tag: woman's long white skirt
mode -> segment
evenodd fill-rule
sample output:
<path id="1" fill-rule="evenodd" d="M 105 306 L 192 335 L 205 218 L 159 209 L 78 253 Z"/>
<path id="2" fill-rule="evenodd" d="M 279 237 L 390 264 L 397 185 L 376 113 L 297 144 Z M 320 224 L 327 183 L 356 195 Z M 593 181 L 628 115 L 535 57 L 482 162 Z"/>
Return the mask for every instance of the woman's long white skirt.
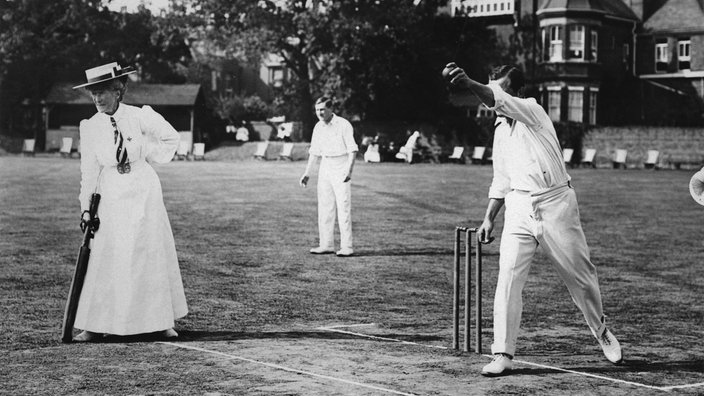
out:
<path id="1" fill-rule="evenodd" d="M 76 315 L 75 328 L 94 332 L 121 335 L 139 334 L 164 330 L 174 327 L 174 320 L 187 315 L 187 306 L 172 233 L 163 200 L 160 182 L 156 173 L 150 165 L 143 161 L 130 164 L 132 168 L 130 174 L 119 174 L 114 167 L 104 168 L 100 179 L 98 192 L 102 195 L 98 213 L 101 223 L 93 241 L 88 268 Z"/>

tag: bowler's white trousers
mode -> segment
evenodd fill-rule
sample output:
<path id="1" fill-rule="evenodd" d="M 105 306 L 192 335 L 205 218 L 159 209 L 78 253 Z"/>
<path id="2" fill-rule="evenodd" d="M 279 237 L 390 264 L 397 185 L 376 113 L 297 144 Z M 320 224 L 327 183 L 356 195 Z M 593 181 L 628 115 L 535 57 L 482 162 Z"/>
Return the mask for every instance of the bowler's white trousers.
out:
<path id="1" fill-rule="evenodd" d="M 596 270 L 590 260 L 588 247 L 581 225 L 575 192 L 568 183 L 533 193 L 514 190 L 505 196 L 505 220 L 500 249 L 499 272 L 494 304 L 494 341 L 492 345 L 492 353 L 504 353 L 514 356 L 522 311 L 522 293 L 537 246 L 541 245 L 544 251 L 550 258 L 567 287 L 575 303 L 582 312 L 594 335 L 601 334 L 604 328 L 602 303 Z"/>
<path id="2" fill-rule="evenodd" d="M 340 231 L 340 243 L 341 249 L 352 249 L 353 245 L 351 213 L 351 182 L 343 182 L 347 174 L 348 169 L 348 154 L 343 156 L 327 157 L 323 156 L 320 164 L 317 189 L 318 207 L 319 246 L 325 249 L 334 250 L 334 229 L 336 214 Z"/>

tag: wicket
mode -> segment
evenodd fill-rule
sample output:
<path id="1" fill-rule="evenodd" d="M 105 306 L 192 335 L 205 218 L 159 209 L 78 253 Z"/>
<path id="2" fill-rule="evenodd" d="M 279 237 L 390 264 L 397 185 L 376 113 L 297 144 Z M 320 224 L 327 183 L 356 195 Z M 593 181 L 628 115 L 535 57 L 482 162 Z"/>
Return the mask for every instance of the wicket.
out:
<path id="1" fill-rule="evenodd" d="M 464 342 L 463 351 L 468 352 L 470 347 L 471 287 L 471 258 L 472 236 L 476 236 L 477 228 L 470 228 L 458 226 L 455 230 L 454 259 L 454 287 L 453 310 L 453 349 L 459 349 L 460 291 L 460 282 L 461 268 L 460 264 L 461 248 L 461 241 L 462 233 L 465 233 L 465 274 L 464 289 L 465 293 L 464 300 L 465 305 L 464 320 Z M 476 296 L 475 301 L 475 352 L 481 355 L 482 351 L 481 341 L 482 337 L 481 309 L 482 301 L 481 289 L 482 255 L 481 243 L 476 242 L 475 287 Z"/>

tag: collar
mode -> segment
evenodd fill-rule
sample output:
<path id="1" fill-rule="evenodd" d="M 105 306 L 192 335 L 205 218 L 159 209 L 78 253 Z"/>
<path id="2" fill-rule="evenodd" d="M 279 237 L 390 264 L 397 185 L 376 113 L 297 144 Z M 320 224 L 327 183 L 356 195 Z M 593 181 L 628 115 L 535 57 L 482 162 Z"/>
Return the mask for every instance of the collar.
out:
<path id="1" fill-rule="evenodd" d="M 98 113 L 100 114 L 104 117 L 109 120 L 110 117 L 114 118 L 116 122 L 117 121 L 121 120 L 125 116 L 126 110 L 125 108 L 126 106 L 120 103 L 116 111 L 113 115 L 109 115 L 106 113 Z"/>

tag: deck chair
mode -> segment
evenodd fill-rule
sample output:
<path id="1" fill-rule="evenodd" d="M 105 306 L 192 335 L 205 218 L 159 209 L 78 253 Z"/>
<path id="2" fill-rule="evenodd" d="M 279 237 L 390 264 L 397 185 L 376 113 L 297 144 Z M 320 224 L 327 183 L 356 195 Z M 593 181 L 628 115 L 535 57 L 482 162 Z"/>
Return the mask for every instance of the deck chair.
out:
<path id="1" fill-rule="evenodd" d="M 644 167 L 647 169 L 652 169 L 657 168 L 657 163 L 659 155 L 659 151 L 657 150 L 648 150 L 647 153 L 647 157 L 644 163 Z"/>
<path id="2" fill-rule="evenodd" d="M 60 153 L 62 157 L 71 157 L 71 152 L 72 148 L 73 138 L 69 137 L 63 137 L 62 139 L 62 143 L 60 149 Z"/>
<path id="3" fill-rule="evenodd" d="M 615 155 L 613 160 L 613 169 L 624 168 L 625 170 L 626 166 L 627 150 L 623 149 L 618 149 L 615 151 Z"/>
<path id="4" fill-rule="evenodd" d="M 268 141 L 263 141 L 265 142 L 260 142 L 257 144 L 257 148 L 254 154 L 254 158 L 257 159 L 262 160 L 266 159 L 266 151 L 268 147 Z"/>
<path id="5" fill-rule="evenodd" d="M 464 147 L 462 146 L 456 146 L 453 148 L 453 152 L 448 158 L 448 160 L 452 162 L 464 163 L 465 159 L 464 158 Z"/>
<path id="6" fill-rule="evenodd" d="M 475 148 L 474 146 L 472 157 L 471 156 L 472 163 L 479 163 L 479 164 L 483 163 L 486 150 L 486 147 L 482 146 L 476 146 Z"/>
<path id="7" fill-rule="evenodd" d="M 205 160 L 204 153 L 204 147 L 205 147 L 204 143 L 194 143 L 193 146 L 193 160 Z"/>
<path id="8" fill-rule="evenodd" d="M 282 149 L 281 153 L 279 155 L 279 159 L 281 160 L 285 159 L 290 160 L 292 160 L 292 156 L 291 156 L 294 145 L 293 143 L 284 143 Z"/>
<path id="9" fill-rule="evenodd" d="M 368 147 L 364 154 L 364 161 L 366 162 L 373 163 L 377 163 L 381 162 L 381 160 L 379 150 L 379 145 L 373 143 L 368 145 Z"/>
<path id="10" fill-rule="evenodd" d="M 22 153 L 23 155 L 27 155 L 34 156 L 35 152 L 35 139 L 25 139 L 23 142 L 23 146 Z"/>
<path id="11" fill-rule="evenodd" d="M 564 149 L 563 150 L 563 159 L 566 165 L 571 166 L 572 156 L 573 158 L 574 149 L 570 148 L 566 148 Z"/>
<path id="12" fill-rule="evenodd" d="M 596 149 L 590 148 L 591 149 L 586 149 L 584 156 L 581 162 L 581 166 L 586 166 L 594 168 L 596 167 L 595 161 Z"/>
<path id="13" fill-rule="evenodd" d="M 189 148 L 189 142 L 185 141 L 180 141 L 177 150 L 176 155 L 176 159 L 179 160 L 185 160 L 188 158 Z"/>

